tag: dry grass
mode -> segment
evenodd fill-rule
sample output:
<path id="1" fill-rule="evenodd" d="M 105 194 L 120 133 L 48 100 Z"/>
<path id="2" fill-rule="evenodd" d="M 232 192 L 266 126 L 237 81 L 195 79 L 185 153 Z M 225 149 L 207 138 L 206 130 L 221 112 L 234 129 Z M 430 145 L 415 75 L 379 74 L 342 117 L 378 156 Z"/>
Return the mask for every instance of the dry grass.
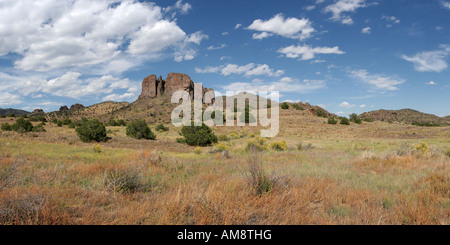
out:
<path id="1" fill-rule="evenodd" d="M 417 128 L 413 138 L 408 125 L 376 123 L 348 126 L 321 124 L 324 119 L 301 114 L 305 111 L 282 111 L 282 132 L 276 139 L 267 139 L 267 144 L 285 140 L 288 148 L 283 152 L 269 150 L 255 154 L 244 151 L 248 141 L 254 139 L 251 134 L 259 135 L 257 128 L 214 128 L 216 134 L 228 134 L 242 135 L 226 142 L 228 157 L 224 157 L 212 147 L 202 149 L 202 154 L 194 154 L 195 148 L 174 142 L 178 135 L 175 128 L 159 134 L 157 141 L 142 141 L 126 138 L 122 128 L 110 127 L 117 130 L 111 141 L 101 144 L 101 152 L 93 152 L 94 144 L 81 143 L 71 129 L 46 124 L 46 133 L 20 135 L 13 132 L 0 132 L 0 224 L 243 224 L 255 225 L 280 224 L 450 224 L 450 158 L 444 154 L 450 143 L 449 128 Z M 413 147 L 423 142 L 428 145 L 429 152 L 419 153 Z"/>

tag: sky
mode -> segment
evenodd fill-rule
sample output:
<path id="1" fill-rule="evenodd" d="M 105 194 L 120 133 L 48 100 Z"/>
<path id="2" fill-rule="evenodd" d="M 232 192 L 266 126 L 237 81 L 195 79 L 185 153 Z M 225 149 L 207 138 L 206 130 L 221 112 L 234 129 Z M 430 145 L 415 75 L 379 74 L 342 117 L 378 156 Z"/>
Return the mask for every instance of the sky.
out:
<path id="1" fill-rule="evenodd" d="M 166 0 L 162 1 L 100 0 L 93 1 L 79 0 L 0 0 L 0 108 L 13 108 L 31 111 L 38 108 L 48 111 L 58 110 L 60 106 L 80 103 L 87 106 L 105 101 L 135 101 L 141 92 L 141 82 L 148 75 L 155 74 L 164 78 L 171 72 L 186 73 L 194 81 L 223 94 L 227 91 L 280 91 L 280 101 L 295 102 L 299 101 L 321 106 L 329 111 L 343 116 L 381 109 L 398 109 L 409 108 L 441 116 L 450 115 L 450 70 L 448 66 L 450 59 L 450 1 L 446 0 L 257 0 Z"/>

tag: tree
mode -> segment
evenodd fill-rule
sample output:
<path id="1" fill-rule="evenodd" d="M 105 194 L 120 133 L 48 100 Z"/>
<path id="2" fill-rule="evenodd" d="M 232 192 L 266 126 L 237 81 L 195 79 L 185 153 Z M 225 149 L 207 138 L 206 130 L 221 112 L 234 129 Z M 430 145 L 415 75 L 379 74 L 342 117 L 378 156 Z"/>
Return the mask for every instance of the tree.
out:
<path id="1" fill-rule="evenodd" d="M 86 142 L 96 141 L 99 142 L 103 142 L 108 140 L 108 138 L 106 134 L 106 129 L 103 123 L 102 123 L 96 119 L 91 120 L 83 121 L 80 126 L 76 128 L 77 135 L 78 135 L 81 141 Z"/>
<path id="2" fill-rule="evenodd" d="M 13 130 L 20 133 L 30 132 L 33 130 L 33 126 L 30 121 L 26 120 L 25 119 L 21 117 L 22 118 L 17 119 L 16 123 L 11 126 L 12 130 Z"/>
<path id="3" fill-rule="evenodd" d="M 337 124 L 337 120 L 333 117 L 330 117 L 328 120 L 328 124 L 333 124 L 331 125 Z"/>
<path id="4" fill-rule="evenodd" d="M 283 102 L 281 105 L 281 108 L 285 110 L 288 109 L 289 109 L 290 106 L 289 105 L 287 102 Z"/>
<path id="5" fill-rule="evenodd" d="M 127 136 L 132 137 L 138 139 L 142 139 L 155 140 L 156 136 L 151 130 L 148 126 L 145 120 L 139 119 L 128 124 L 126 131 Z"/>
<path id="6" fill-rule="evenodd" d="M 350 123 L 349 119 L 345 117 L 341 117 L 340 119 L 340 121 L 341 119 L 340 124 L 345 125 L 350 125 Z"/>
<path id="7" fill-rule="evenodd" d="M 185 141 L 188 145 L 197 146 L 208 146 L 219 141 L 217 137 L 208 126 L 202 123 L 202 126 L 184 126 L 181 131 L 182 136 L 184 137 Z"/>

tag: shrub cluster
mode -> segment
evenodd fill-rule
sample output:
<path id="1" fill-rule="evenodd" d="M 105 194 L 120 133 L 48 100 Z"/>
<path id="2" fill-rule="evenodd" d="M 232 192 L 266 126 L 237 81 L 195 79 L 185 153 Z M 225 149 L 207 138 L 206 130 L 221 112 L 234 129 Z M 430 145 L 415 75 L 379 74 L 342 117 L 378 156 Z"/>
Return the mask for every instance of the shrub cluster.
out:
<path id="1" fill-rule="evenodd" d="M 111 119 L 110 119 L 107 124 L 109 126 L 125 126 L 127 125 L 125 121 L 122 119 L 117 120 Z"/>
<path id="2" fill-rule="evenodd" d="M 303 110 L 305 109 L 298 104 L 292 104 L 292 107 L 297 110 Z"/>
<path id="3" fill-rule="evenodd" d="M 275 151 L 286 151 L 287 149 L 287 145 L 286 141 L 282 141 L 280 142 L 272 142 L 271 145 L 271 149 Z"/>
<path id="4" fill-rule="evenodd" d="M 350 120 L 348 118 L 344 117 L 340 117 L 340 124 L 345 125 L 350 125 Z"/>
<path id="5" fill-rule="evenodd" d="M 333 125 L 337 124 L 337 120 L 333 117 L 330 117 L 328 120 L 328 124 L 332 124 Z"/>
<path id="6" fill-rule="evenodd" d="M 156 131 L 162 132 L 169 131 L 169 128 L 163 125 L 164 124 L 161 124 L 157 125 L 155 129 L 156 129 Z"/>
<path id="7" fill-rule="evenodd" d="M 109 140 L 106 133 L 106 129 L 103 123 L 102 123 L 96 119 L 92 119 L 94 120 L 87 120 L 82 122 L 81 125 L 76 128 L 76 132 L 82 142 L 91 142 L 93 141 L 102 142 Z"/>
<path id="8" fill-rule="evenodd" d="M 324 118 L 328 118 L 328 114 L 322 109 L 318 108 L 320 109 L 317 109 L 316 114 L 316 116 L 322 117 Z"/>
<path id="9" fill-rule="evenodd" d="M 194 126 L 192 121 L 192 126 L 184 126 L 181 131 L 181 135 L 185 138 L 181 140 L 177 140 L 177 142 L 182 143 L 187 143 L 188 145 L 197 146 L 208 146 L 214 143 L 218 143 L 218 138 L 208 126 L 204 124 L 201 125 L 203 126 Z"/>
<path id="10" fill-rule="evenodd" d="M 127 126 L 126 131 L 127 136 L 132 137 L 138 139 L 142 139 L 155 140 L 156 136 L 151 130 L 148 126 L 145 120 L 139 119 L 132 122 Z"/>
<path id="11" fill-rule="evenodd" d="M 350 117 L 350 121 L 355 123 L 360 124 L 362 123 L 362 121 L 358 116 L 356 113 L 353 113 L 349 115 Z"/>
<path id="12" fill-rule="evenodd" d="M 285 110 L 289 109 L 290 107 L 288 103 L 287 102 L 283 102 L 281 105 L 281 108 Z"/>
<path id="13" fill-rule="evenodd" d="M 266 140 L 265 139 L 260 137 L 256 137 L 254 140 L 248 141 L 245 149 L 246 151 L 255 152 L 259 152 L 267 150 L 268 148 L 266 144 Z"/>

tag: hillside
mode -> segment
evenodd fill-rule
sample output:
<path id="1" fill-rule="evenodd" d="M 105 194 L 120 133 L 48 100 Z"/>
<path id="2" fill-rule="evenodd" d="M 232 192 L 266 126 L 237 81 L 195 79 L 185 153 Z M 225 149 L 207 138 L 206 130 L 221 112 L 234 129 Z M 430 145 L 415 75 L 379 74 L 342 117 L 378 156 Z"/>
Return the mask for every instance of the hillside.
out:
<path id="1" fill-rule="evenodd" d="M 51 112 L 46 114 L 48 117 L 53 118 L 61 119 L 62 118 L 68 118 L 73 121 L 80 120 L 84 118 L 90 119 L 95 118 L 105 122 L 109 120 L 111 116 L 111 113 L 124 107 L 128 106 L 131 103 L 125 102 L 116 102 L 108 101 L 104 102 L 85 107 L 81 105 L 76 106 L 76 105 L 71 106 L 69 110 L 65 105 L 58 111 Z"/>
<path id="2" fill-rule="evenodd" d="M 9 108 L 7 109 L 0 109 L 0 115 L 4 115 L 7 116 L 11 114 L 12 113 L 16 115 L 17 116 L 25 115 L 30 113 L 30 112 L 22 110 Z"/>
<path id="3" fill-rule="evenodd" d="M 401 110 L 380 110 L 362 113 L 360 116 L 362 118 L 369 118 L 374 120 L 392 122 L 415 123 L 428 123 L 444 125 L 450 125 L 450 117 L 442 118 L 432 114 L 423 113 L 415 110 L 409 109 L 403 109 Z"/>

